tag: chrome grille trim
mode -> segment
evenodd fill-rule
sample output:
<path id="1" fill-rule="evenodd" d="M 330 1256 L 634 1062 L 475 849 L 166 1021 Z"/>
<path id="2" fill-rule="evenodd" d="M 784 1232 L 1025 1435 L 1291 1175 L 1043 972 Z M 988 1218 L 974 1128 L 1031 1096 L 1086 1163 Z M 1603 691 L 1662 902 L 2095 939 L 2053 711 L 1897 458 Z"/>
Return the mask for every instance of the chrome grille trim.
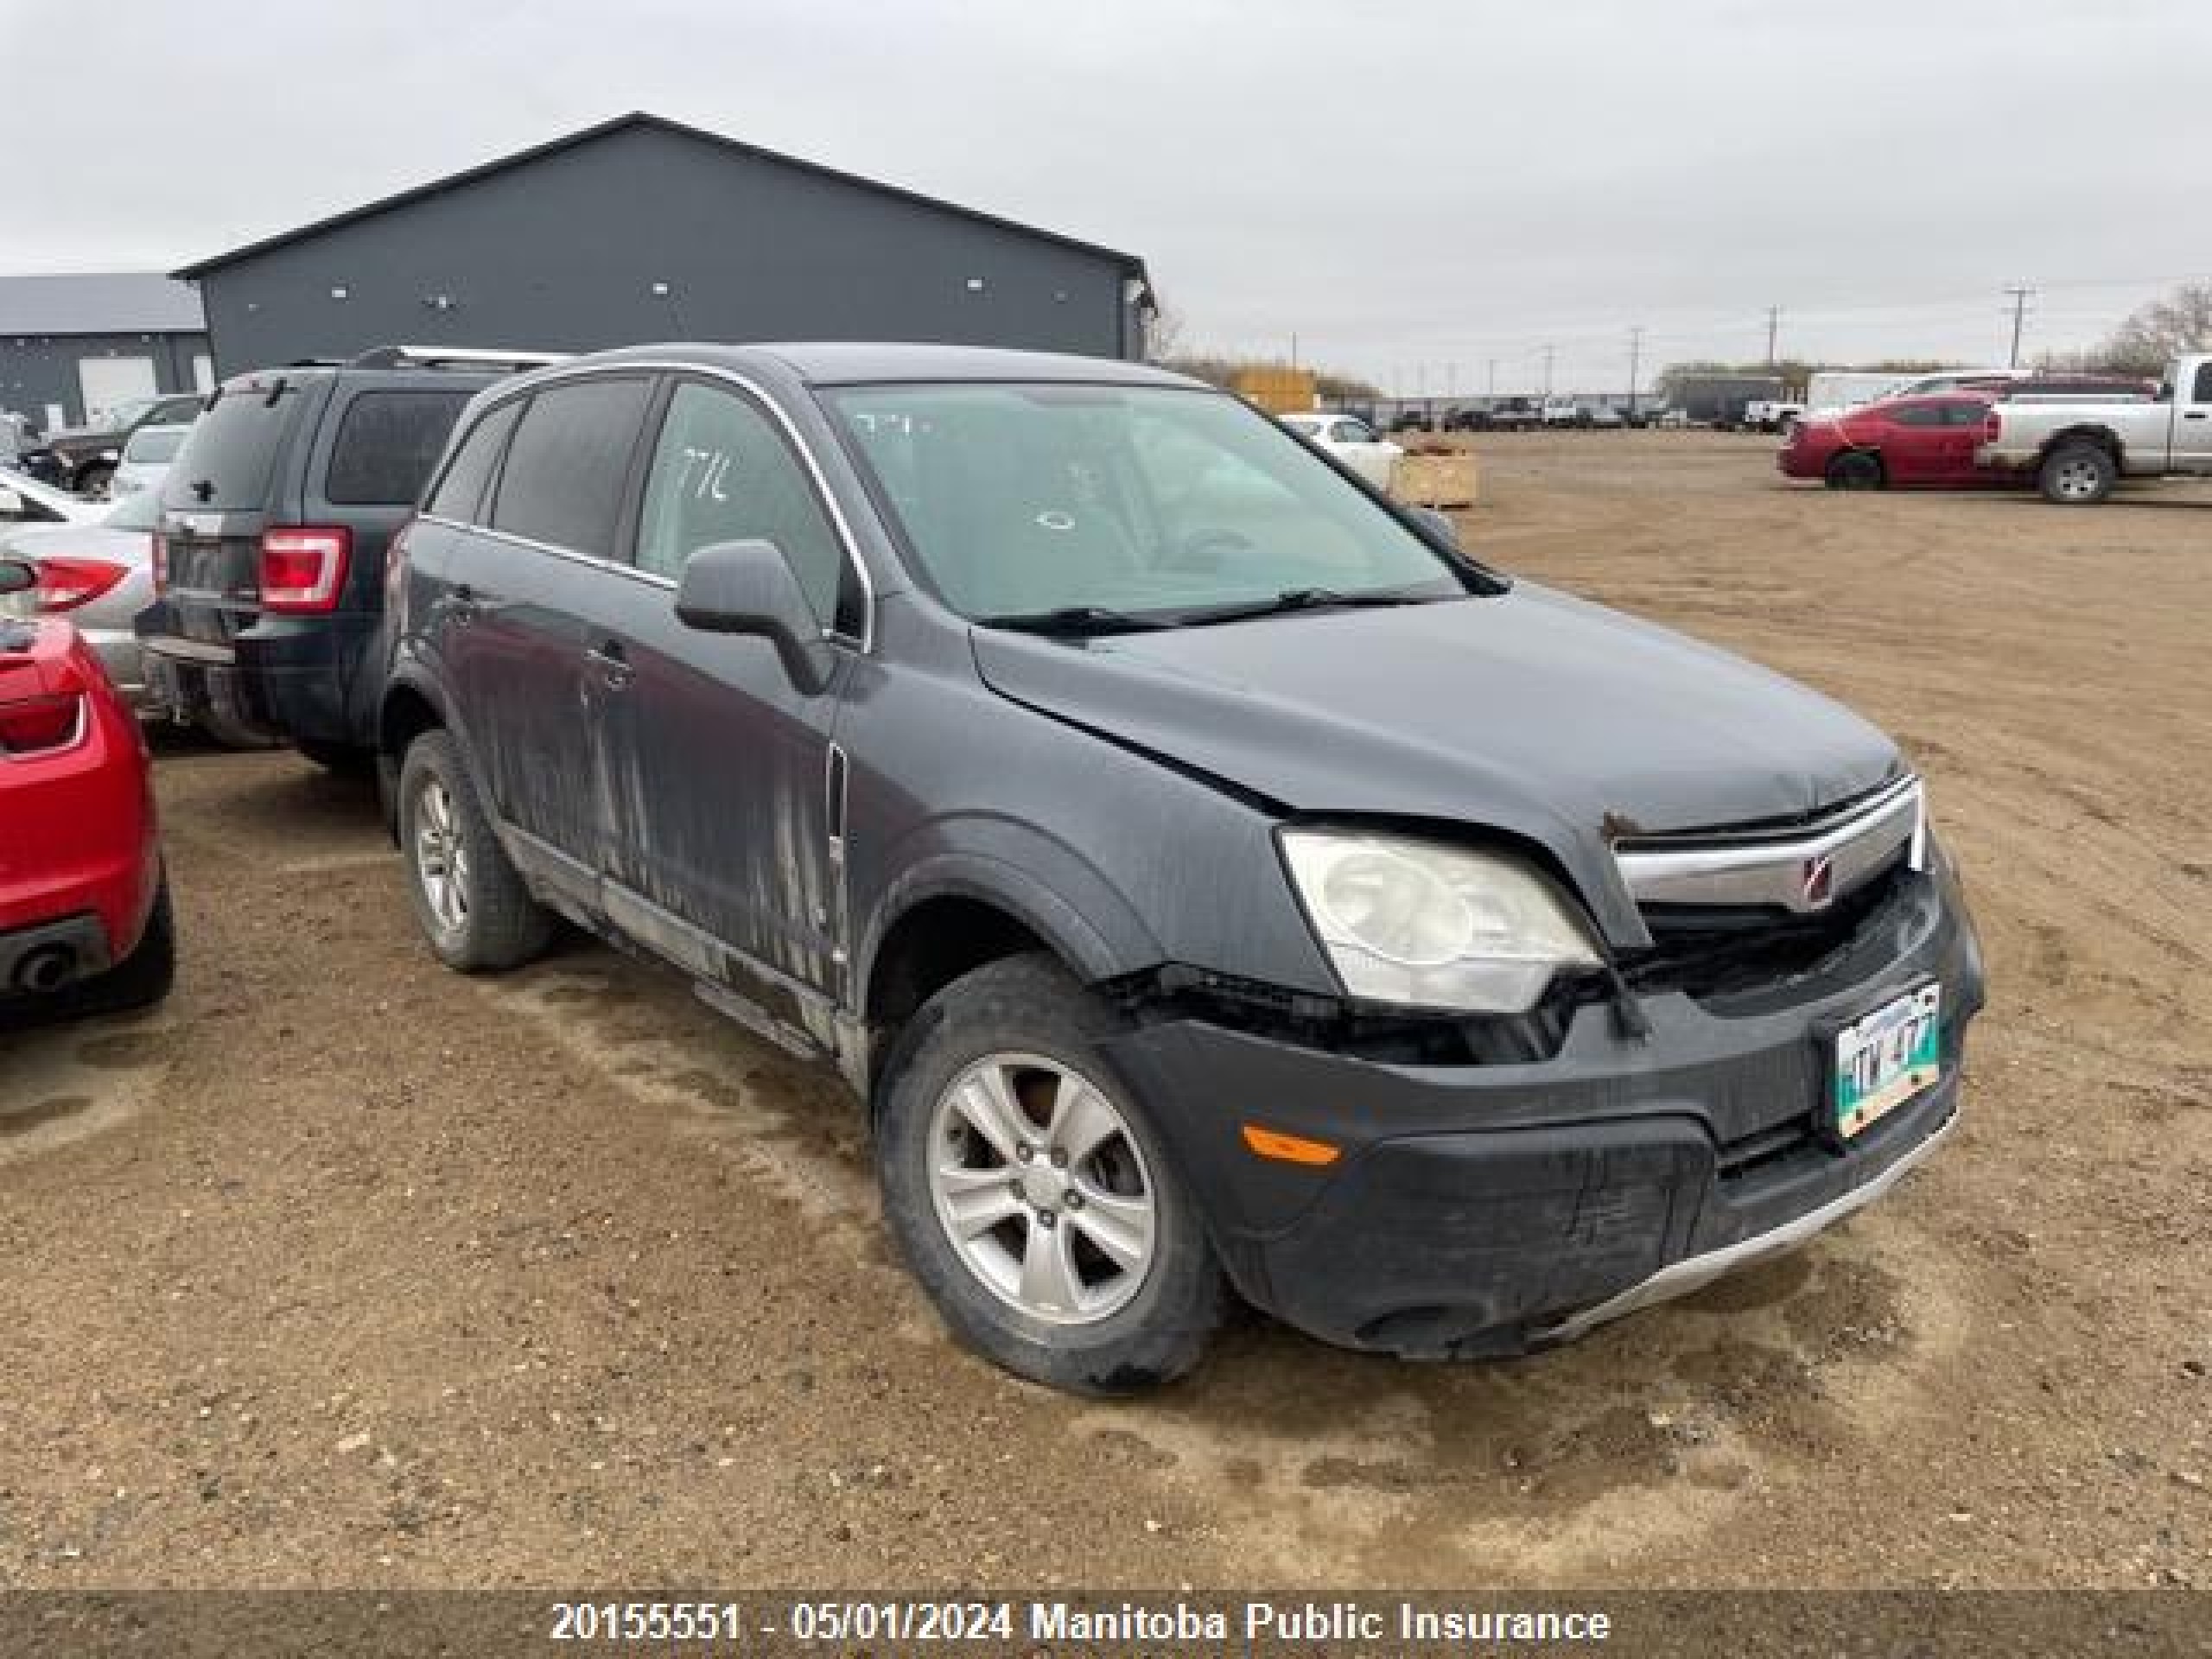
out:
<path id="1" fill-rule="evenodd" d="M 1926 868 L 1926 818 L 1923 785 L 1915 776 L 1824 818 L 1786 829 L 1722 830 L 1681 836 L 1638 837 L 1618 842 L 1612 850 L 1624 881 L 1639 906 L 1673 906 L 1712 908 L 1767 908 L 1815 915 L 1895 863 L 1901 851 L 1911 869 Z M 1823 860 L 1828 874 L 1824 882 L 1815 879 Z"/>

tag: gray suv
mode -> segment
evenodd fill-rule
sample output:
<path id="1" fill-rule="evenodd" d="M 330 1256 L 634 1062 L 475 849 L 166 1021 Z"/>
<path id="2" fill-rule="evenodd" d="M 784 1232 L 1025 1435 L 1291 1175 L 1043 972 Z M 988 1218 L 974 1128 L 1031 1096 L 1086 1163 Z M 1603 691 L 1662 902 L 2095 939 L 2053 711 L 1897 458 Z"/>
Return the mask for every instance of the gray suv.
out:
<path id="1" fill-rule="evenodd" d="M 1806 688 L 1667 632 L 1495 572 L 1243 404 L 1191 380 L 1132 364 L 938 346 L 830 345 L 632 348 L 501 383 L 472 402 L 389 569 L 394 653 L 380 721 L 416 912 L 437 957 L 463 972 L 512 968 L 546 945 L 557 917 L 664 961 L 755 1031 L 838 1067 L 870 1111 L 887 1217 L 916 1274 L 958 1335 L 1015 1372 L 1077 1391 L 1126 1392 L 1185 1371 L 1235 1293 L 1327 1341 L 1419 1356 L 1507 1354 L 1555 1342 L 1797 1243 L 1885 1192 L 1955 1121 L 1964 1029 L 1984 1000 L 1979 949 L 1917 780 L 1882 733 Z"/>

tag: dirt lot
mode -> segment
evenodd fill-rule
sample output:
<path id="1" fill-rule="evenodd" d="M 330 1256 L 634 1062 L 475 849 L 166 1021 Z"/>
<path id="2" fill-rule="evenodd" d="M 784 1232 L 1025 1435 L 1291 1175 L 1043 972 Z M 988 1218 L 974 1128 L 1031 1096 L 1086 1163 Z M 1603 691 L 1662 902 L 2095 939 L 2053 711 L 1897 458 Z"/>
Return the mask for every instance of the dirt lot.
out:
<path id="1" fill-rule="evenodd" d="M 153 1018 L 0 1038 L 0 1582 L 15 1586 L 531 1583 L 880 1586 L 1650 1584 L 2212 1585 L 2212 1034 L 2203 1014 L 2212 958 L 2212 503 L 2171 495 L 2080 513 L 2014 499 L 1840 496 L 1783 488 L 1761 442 L 1670 433 L 1489 440 L 1491 503 L 1465 518 L 1471 543 L 1508 567 L 1687 628 L 1839 693 L 1900 735 L 1932 779 L 1939 823 L 1967 870 L 1993 977 L 1961 1135 L 1891 1200 L 1796 1257 L 1552 1355 L 1514 1364 L 1420 1367 L 1341 1354 L 1248 1320 L 1195 1381 L 1150 1402 L 1099 1408 L 1020 1386 L 953 1350 L 886 1250 L 855 1114 L 837 1091 L 695 1004 L 677 981 L 582 944 L 512 979 L 470 982 L 440 970 L 419 945 L 366 795 L 286 754 L 232 756 L 165 744 L 159 766 L 187 960 L 177 995 Z"/>

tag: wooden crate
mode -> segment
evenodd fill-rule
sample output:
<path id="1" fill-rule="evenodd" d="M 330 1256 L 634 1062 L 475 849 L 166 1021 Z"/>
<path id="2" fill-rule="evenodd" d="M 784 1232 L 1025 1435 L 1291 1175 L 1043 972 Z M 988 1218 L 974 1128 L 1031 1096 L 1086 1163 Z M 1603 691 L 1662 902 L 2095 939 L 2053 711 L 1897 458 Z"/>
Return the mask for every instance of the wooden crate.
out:
<path id="1" fill-rule="evenodd" d="M 1313 371 L 1284 366 L 1252 366 L 1236 370 L 1232 378 L 1232 390 L 1268 413 L 1278 415 L 1313 410 L 1316 404 L 1317 381 Z"/>
<path id="2" fill-rule="evenodd" d="M 1390 493 L 1394 499 L 1408 504 L 1440 509 L 1472 507 L 1479 499 L 1478 466 L 1475 455 L 1464 451 L 1452 454 L 1407 454 L 1398 458 L 1392 466 Z"/>

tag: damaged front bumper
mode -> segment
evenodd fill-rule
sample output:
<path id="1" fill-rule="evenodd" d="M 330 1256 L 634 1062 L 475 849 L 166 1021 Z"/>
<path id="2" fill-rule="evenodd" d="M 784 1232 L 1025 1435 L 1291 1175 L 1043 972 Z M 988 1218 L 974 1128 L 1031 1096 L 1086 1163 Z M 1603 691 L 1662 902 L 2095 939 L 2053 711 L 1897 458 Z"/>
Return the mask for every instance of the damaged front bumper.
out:
<path id="1" fill-rule="evenodd" d="M 1154 1020 L 1108 1044 L 1109 1054 L 1148 1106 L 1195 1191 L 1226 1270 L 1247 1298 L 1311 1334 L 1345 1345 L 1421 1356 L 1515 1353 L 1580 1335 L 1599 1324 L 1795 1245 L 1878 1197 L 1930 1151 L 1955 1120 L 1966 1026 L 1984 1001 L 1980 953 L 1952 880 L 1915 876 L 1847 950 L 1781 995 L 1714 1007 L 1680 990 L 1638 996 L 1649 1033 L 1636 1035 L 1601 1002 L 1578 1008 L 1555 1054 L 1536 1062 L 1454 1065 L 1382 1064 L 1195 1017 Z M 1828 1095 L 1826 1033 L 1930 977 L 1943 987 L 1939 1080 L 1840 1148 L 1818 1122 Z M 1242 1136 L 1248 1123 L 1341 1149 L 1318 1168 L 1255 1157 Z"/>

